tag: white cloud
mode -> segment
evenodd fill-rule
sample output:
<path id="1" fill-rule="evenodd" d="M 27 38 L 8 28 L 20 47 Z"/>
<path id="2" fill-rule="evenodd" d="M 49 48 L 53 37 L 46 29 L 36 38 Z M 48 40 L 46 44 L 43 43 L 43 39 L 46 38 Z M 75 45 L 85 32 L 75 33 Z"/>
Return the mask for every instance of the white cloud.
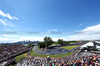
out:
<path id="1" fill-rule="evenodd" d="M 41 41 L 43 41 L 44 37 L 20 37 L 19 40 L 16 41 L 18 41 L 29 40 L 34 41 L 38 41 L 36 40 Z M 52 40 L 57 41 L 58 39 L 62 39 L 66 40 L 63 38 L 52 38 L 51 36 Z"/>
<path id="2" fill-rule="evenodd" d="M 11 23 L 11 21 L 8 22 Z"/>
<path id="3" fill-rule="evenodd" d="M 83 23 L 82 23 L 77 26 L 81 26 L 85 24 Z"/>
<path id="4" fill-rule="evenodd" d="M 16 27 L 12 24 L 9 24 L 9 26 L 14 27 Z"/>
<path id="5" fill-rule="evenodd" d="M 56 31 L 57 31 L 57 29 L 53 30 Z"/>
<path id="6" fill-rule="evenodd" d="M 6 19 L 4 19 L 4 21 L 9 21 Z"/>
<path id="7" fill-rule="evenodd" d="M 66 39 L 69 40 L 95 40 L 100 39 L 100 24 L 92 26 L 86 28 L 79 32 L 85 32 L 82 34 L 75 34 L 67 37 Z M 98 35 L 97 33 L 98 31 Z"/>
<path id="8" fill-rule="evenodd" d="M 0 37 L 0 43 L 7 43 L 8 42 L 9 43 L 17 40 L 20 36 L 14 35 L 4 34 L 0 35 L 4 37 Z"/>
<path id="9" fill-rule="evenodd" d="M 12 20 L 14 19 L 18 20 L 19 19 L 15 17 L 10 15 L 10 14 L 7 13 L 6 17 L 7 17 Z"/>
<path id="10" fill-rule="evenodd" d="M 18 37 L 20 36 L 14 35 L 3 34 L 2 36 L 7 37 Z"/>
<path id="11" fill-rule="evenodd" d="M 6 38 L 4 38 L 0 37 L 0 43 L 8 43 L 14 41 L 14 39 Z"/>
<path id="12" fill-rule="evenodd" d="M 54 29 L 50 29 L 53 31 L 54 31 Z"/>
<path id="13" fill-rule="evenodd" d="M 18 20 L 18 18 L 14 16 L 12 16 L 8 13 L 6 14 L 2 11 L 0 9 L 0 14 L 1 16 L 9 18 L 11 20 L 15 19 Z M 0 22 L 4 25 L 14 27 L 16 27 L 12 24 L 10 23 L 12 22 L 4 18 L 2 19 L 0 19 Z"/>
<path id="14" fill-rule="evenodd" d="M 100 34 L 75 34 L 70 36 L 69 36 L 65 39 L 68 40 L 95 40 L 100 39 Z"/>
<path id="15" fill-rule="evenodd" d="M 45 37 L 20 37 L 19 41 L 20 40 L 28 40 L 35 41 L 40 40 L 38 41 L 43 41 L 43 38 Z"/>
<path id="16" fill-rule="evenodd" d="M 45 37 L 26 37 L 20 36 L 22 37 L 18 36 L 20 37 L 16 40 L 11 41 L 13 42 L 24 41 L 24 40 L 37 41 L 38 40 L 39 41 L 43 41 L 43 38 Z"/>
<path id="17" fill-rule="evenodd" d="M 86 29 L 82 30 L 84 32 L 89 31 L 96 32 L 100 32 L 100 24 L 97 25 L 88 27 Z"/>
<path id="18" fill-rule="evenodd" d="M 74 35 L 66 36 L 66 37 L 64 36 L 59 37 L 59 36 L 56 38 L 54 36 L 52 37 L 51 38 L 55 41 L 57 41 L 58 39 L 63 39 L 63 40 L 97 40 L 97 39 L 100 39 L 100 33 L 99 34 L 96 34 L 96 33 L 89 33 L 89 34 L 86 34 L 86 33 L 83 34 L 73 34 Z M 7 38 L 0 38 L 1 41 L 8 41 L 9 42 L 9 41 L 23 41 L 23 40 L 31 40 L 31 41 L 37 41 L 38 40 L 38 41 L 43 41 L 43 39 L 44 37 L 25 37 L 25 36 L 21 36 L 21 37 L 20 36 L 16 36 L 16 35 L 3 35 L 4 37 L 7 37 Z M 98 32 L 99 31 L 100 32 L 99 28 L 100 28 L 100 24 L 88 27 L 79 32 L 89 32 L 89 31 Z M 16 39 L 10 39 L 10 37 L 15 37 Z M 53 29 L 54 31 L 55 29 Z M 52 30 L 52 29 L 51 29 Z M 53 37 L 54 37 L 54 38 Z"/>
<path id="19" fill-rule="evenodd" d="M 18 18 L 16 17 L 14 17 L 12 18 L 18 20 Z"/>
<path id="20" fill-rule="evenodd" d="M 7 25 L 12 27 L 16 27 L 12 24 L 11 25 L 11 20 L 10 22 L 9 20 L 10 24 L 5 22 L 9 21 L 4 19 L 4 22 L 1 18 L 0 21 L 2 24 L 7 26 Z"/>
<path id="21" fill-rule="evenodd" d="M 0 18 L 0 23 L 1 21 L 3 25 L 8 25 L 1 19 Z"/>
<path id="22" fill-rule="evenodd" d="M 55 31 L 55 32 L 59 30 L 56 29 L 52 29 L 47 32 L 50 33 L 53 31 Z"/>
<path id="23" fill-rule="evenodd" d="M 44 37 L 23 37 L 12 35 L 3 35 L 4 37 L 8 37 L 6 38 L 1 38 L 0 36 L 0 40 L 2 40 L 3 43 L 4 41 L 8 42 L 15 42 L 27 40 L 34 41 L 38 41 L 36 40 L 40 41 L 44 41 L 43 40 Z M 13 37 L 18 39 L 13 39 L 9 37 Z M 0 41 L 0 42 L 1 42 L 1 41 Z"/>
<path id="24" fill-rule="evenodd" d="M 1 42 L 2 41 L 7 41 L 11 39 L 7 38 L 2 38 L 0 37 Z"/>
<path id="25" fill-rule="evenodd" d="M 37 41 L 43 41 L 44 37 L 25 37 L 21 36 L 20 38 L 20 36 L 12 35 L 3 34 L 2 36 L 4 37 L 0 37 L 0 41 L 1 39 L 0 43 L 13 42 L 24 41 L 24 40 Z M 65 40 L 65 38 L 57 37 L 59 38 L 53 38 L 51 37 L 53 41 L 58 41 L 56 40 L 61 39 Z M 13 38 L 14 38 L 14 39 L 13 40 Z"/>
<path id="26" fill-rule="evenodd" d="M 51 30 L 49 30 L 48 33 L 51 33 Z"/>
<path id="27" fill-rule="evenodd" d="M 5 31 L 12 31 L 14 30 L 8 29 L 2 29 Z"/>
<path id="28" fill-rule="evenodd" d="M 14 16 L 12 16 L 8 13 L 6 14 L 2 11 L 0 9 L 0 15 L 8 18 L 12 20 L 14 19 L 18 20 L 18 18 Z"/>
<path id="29" fill-rule="evenodd" d="M 5 16 L 6 16 L 6 14 L 0 10 L 0 15 Z"/>

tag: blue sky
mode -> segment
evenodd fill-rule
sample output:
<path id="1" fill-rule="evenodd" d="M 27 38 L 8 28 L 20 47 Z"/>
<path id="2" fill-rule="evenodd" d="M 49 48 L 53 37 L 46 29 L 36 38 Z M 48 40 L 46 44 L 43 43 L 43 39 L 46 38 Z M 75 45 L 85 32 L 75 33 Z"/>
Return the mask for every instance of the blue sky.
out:
<path id="1" fill-rule="evenodd" d="M 78 32 L 76 31 L 83 32 L 96 32 L 100 31 L 100 4 L 100 0 L 9 0 L 0 0 L 0 33 L 1 31 L 0 38 L 0 42 L 10 42 L 24 40 L 43 40 L 43 37 L 48 36 L 52 37 L 55 41 L 59 38 L 66 40 L 89 40 L 100 39 L 100 38 L 99 34 L 86 33 L 82 34 L 76 34 L 72 32 Z M 66 33 L 67 34 L 60 33 L 62 34 L 51 34 L 51 32 L 66 32 Z M 27 32 L 39 32 L 39 34 L 27 34 Z M 9 34 L 4 32 L 20 32 L 16 34 Z M 71 34 L 67 33 L 68 32 L 71 32 Z M 40 33 L 42 32 L 43 34 Z M 24 33 L 26 34 L 23 34 Z"/>

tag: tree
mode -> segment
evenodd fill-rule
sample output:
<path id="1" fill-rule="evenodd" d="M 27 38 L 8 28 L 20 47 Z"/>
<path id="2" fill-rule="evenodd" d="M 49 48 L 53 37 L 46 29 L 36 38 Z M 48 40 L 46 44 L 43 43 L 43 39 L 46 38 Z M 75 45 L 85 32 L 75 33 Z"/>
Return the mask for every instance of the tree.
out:
<path id="1" fill-rule="evenodd" d="M 26 46 L 31 47 L 33 43 L 30 43 Z"/>
<path id="2" fill-rule="evenodd" d="M 59 44 L 63 45 L 63 39 L 58 39 L 57 43 L 58 41 L 58 45 Z"/>
<path id="3" fill-rule="evenodd" d="M 45 46 L 44 42 L 39 42 L 38 45 L 39 48 L 45 48 Z"/>
<path id="4" fill-rule="evenodd" d="M 67 41 L 67 44 L 74 43 L 78 42 L 76 41 Z"/>
<path id="5" fill-rule="evenodd" d="M 67 44 L 67 41 L 63 41 L 63 44 Z"/>
<path id="6" fill-rule="evenodd" d="M 50 37 L 44 37 L 45 48 L 46 48 L 50 45 L 51 45 L 53 41 L 52 40 Z"/>

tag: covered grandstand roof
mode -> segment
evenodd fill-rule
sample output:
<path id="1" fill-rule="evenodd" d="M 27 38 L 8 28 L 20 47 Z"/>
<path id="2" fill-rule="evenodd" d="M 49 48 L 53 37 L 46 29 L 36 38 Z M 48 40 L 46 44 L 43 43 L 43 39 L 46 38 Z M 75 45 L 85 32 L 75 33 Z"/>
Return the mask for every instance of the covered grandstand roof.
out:
<path id="1" fill-rule="evenodd" d="M 96 48 L 100 49 L 100 46 L 96 46 Z"/>
<path id="2" fill-rule="evenodd" d="M 95 41 L 96 43 L 100 43 L 100 41 Z"/>
<path id="3" fill-rule="evenodd" d="M 93 42 L 89 42 L 85 44 L 80 47 L 80 49 L 90 46 L 94 46 Z"/>

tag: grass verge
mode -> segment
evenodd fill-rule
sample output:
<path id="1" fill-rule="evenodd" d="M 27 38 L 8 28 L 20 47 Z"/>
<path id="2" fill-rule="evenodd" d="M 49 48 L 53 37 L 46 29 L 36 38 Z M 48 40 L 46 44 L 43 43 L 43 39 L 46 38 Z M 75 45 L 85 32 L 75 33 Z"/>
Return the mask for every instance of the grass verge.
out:
<path id="1" fill-rule="evenodd" d="M 81 45 L 73 45 L 75 46 L 70 46 L 60 47 L 62 48 L 70 50 L 79 46 Z"/>
<path id="2" fill-rule="evenodd" d="M 65 57 L 73 54 L 74 52 L 67 53 L 67 54 L 55 55 L 42 55 L 34 53 L 31 49 L 31 54 L 29 55 L 39 57 L 45 57 L 49 56 L 53 58 Z"/>
<path id="3" fill-rule="evenodd" d="M 19 55 L 15 57 L 17 63 L 21 61 L 21 59 L 25 59 L 27 56 L 27 51 L 26 53 Z"/>
<path id="4" fill-rule="evenodd" d="M 14 65 L 8 65 L 11 66 L 16 66 Z"/>
<path id="5" fill-rule="evenodd" d="M 40 49 L 37 45 L 37 50 L 40 51 Z"/>

